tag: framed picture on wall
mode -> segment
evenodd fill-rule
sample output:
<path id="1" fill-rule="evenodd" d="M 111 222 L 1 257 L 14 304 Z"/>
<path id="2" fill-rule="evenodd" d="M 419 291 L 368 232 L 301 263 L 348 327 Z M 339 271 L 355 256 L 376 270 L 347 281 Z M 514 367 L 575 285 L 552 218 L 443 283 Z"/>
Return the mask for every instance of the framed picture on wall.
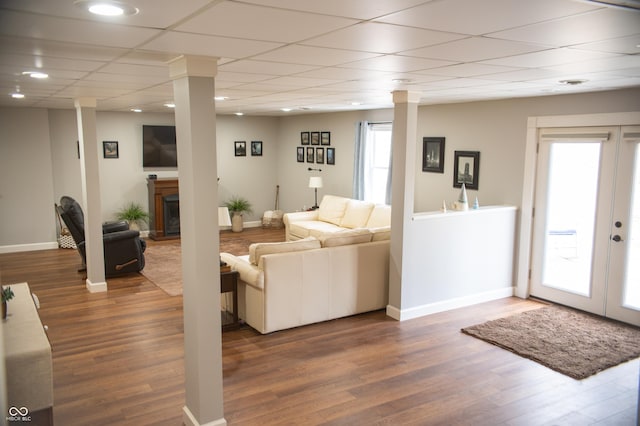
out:
<path id="1" fill-rule="evenodd" d="M 326 157 L 326 164 L 331 165 L 335 165 L 335 148 L 327 148 Z"/>
<path id="2" fill-rule="evenodd" d="M 251 156 L 262 156 L 262 141 L 251 141 Z"/>
<path id="3" fill-rule="evenodd" d="M 303 147 L 297 147 L 297 152 L 296 156 L 297 158 L 297 162 L 304 162 L 305 160 L 305 148 Z"/>
<path id="4" fill-rule="evenodd" d="M 321 145 L 330 145 L 330 132 L 321 132 L 321 138 L 320 136 Z"/>
<path id="5" fill-rule="evenodd" d="M 306 131 L 307 132 L 301 132 L 301 144 L 304 145 L 309 145 L 310 143 L 310 132 Z"/>
<path id="6" fill-rule="evenodd" d="M 479 160 L 480 152 L 476 151 L 455 151 L 454 156 L 454 187 L 460 188 L 464 182 L 466 189 L 478 190 L 479 184 Z"/>
<path id="7" fill-rule="evenodd" d="M 444 173 L 445 137 L 423 137 L 422 169 L 422 171 L 427 172 Z"/>
<path id="8" fill-rule="evenodd" d="M 118 141 L 103 141 L 103 154 L 104 158 L 116 159 L 120 157 L 119 156 Z"/>
<path id="9" fill-rule="evenodd" d="M 315 161 L 316 159 L 316 163 L 320 164 L 324 164 L 324 148 L 316 148 L 316 153 L 315 151 L 316 156 Z"/>
<path id="10" fill-rule="evenodd" d="M 309 163 L 314 163 L 314 157 L 315 151 L 313 147 L 307 147 L 306 150 L 306 162 Z"/>
<path id="11" fill-rule="evenodd" d="M 235 156 L 246 156 L 246 141 L 235 141 L 234 144 L 234 150 Z"/>
<path id="12" fill-rule="evenodd" d="M 311 132 L 311 145 L 319 145 L 320 143 L 320 132 Z"/>

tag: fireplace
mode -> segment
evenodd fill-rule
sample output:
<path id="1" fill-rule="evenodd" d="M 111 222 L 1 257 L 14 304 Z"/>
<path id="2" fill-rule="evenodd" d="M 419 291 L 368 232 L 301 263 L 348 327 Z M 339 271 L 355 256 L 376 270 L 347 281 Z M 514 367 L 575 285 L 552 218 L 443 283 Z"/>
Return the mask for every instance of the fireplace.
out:
<path id="1" fill-rule="evenodd" d="M 180 235 L 180 223 L 179 200 L 179 194 L 172 194 L 163 197 L 164 236 Z"/>

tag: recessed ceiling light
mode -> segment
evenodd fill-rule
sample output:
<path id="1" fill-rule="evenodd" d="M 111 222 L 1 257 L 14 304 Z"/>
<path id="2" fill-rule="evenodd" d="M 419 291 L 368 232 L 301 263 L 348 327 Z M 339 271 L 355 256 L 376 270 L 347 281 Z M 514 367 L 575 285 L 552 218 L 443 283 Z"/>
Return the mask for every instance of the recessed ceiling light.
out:
<path id="1" fill-rule="evenodd" d="M 412 79 L 404 78 L 396 78 L 398 79 L 393 79 L 392 82 L 399 84 L 405 84 L 409 83 L 413 81 Z"/>
<path id="2" fill-rule="evenodd" d="M 363 104 L 360 102 L 355 101 L 350 103 L 352 104 L 350 105 L 355 106 L 359 106 Z"/>
<path id="3" fill-rule="evenodd" d="M 48 74 L 42 72 L 34 71 L 26 71 L 21 74 L 26 75 L 27 75 L 31 77 L 32 78 L 41 79 L 45 79 L 49 77 Z"/>
<path id="4" fill-rule="evenodd" d="M 24 94 L 17 92 L 11 94 L 12 98 L 18 99 L 22 99 L 26 96 Z"/>
<path id="5" fill-rule="evenodd" d="M 138 108 L 132 108 L 131 111 L 134 112 L 138 112 L 136 113 L 142 112 L 142 110 Z"/>
<path id="6" fill-rule="evenodd" d="M 164 106 L 168 108 L 175 108 L 175 104 L 173 103 L 165 103 Z"/>
<path id="7" fill-rule="evenodd" d="M 227 97 L 225 96 L 217 96 L 213 98 L 217 101 L 224 101 L 230 98 Z"/>
<path id="8" fill-rule="evenodd" d="M 235 115 L 238 116 L 242 116 L 245 114 L 241 112 L 236 112 Z"/>
<path id="9" fill-rule="evenodd" d="M 119 16 L 128 16 L 137 14 L 139 11 L 137 8 L 123 2 L 112 0 L 78 0 L 74 2 L 75 5 L 84 9 L 93 14 L 110 17 Z"/>
<path id="10" fill-rule="evenodd" d="M 561 84 L 574 86 L 576 85 L 580 85 L 585 83 L 589 81 L 588 80 L 582 79 L 565 79 L 567 80 L 562 80 L 558 82 Z"/>
<path id="11" fill-rule="evenodd" d="M 289 112 L 292 111 L 292 108 L 281 108 L 281 111 L 285 112 Z"/>

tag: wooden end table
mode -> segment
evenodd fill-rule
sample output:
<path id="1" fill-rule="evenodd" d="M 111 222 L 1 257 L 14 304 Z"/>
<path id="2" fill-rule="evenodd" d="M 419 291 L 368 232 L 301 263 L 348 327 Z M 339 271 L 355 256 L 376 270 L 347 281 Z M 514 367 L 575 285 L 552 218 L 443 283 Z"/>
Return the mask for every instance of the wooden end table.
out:
<path id="1" fill-rule="evenodd" d="M 230 315 L 228 311 L 222 312 L 222 330 L 227 331 L 236 329 L 240 327 L 238 315 L 238 302 L 237 285 L 239 273 L 236 271 L 231 270 L 227 271 L 221 271 L 220 276 L 220 282 L 221 294 L 230 292 L 232 293 L 233 313 Z M 231 322 L 224 322 L 229 320 L 229 317 L 231 318 Z"/>

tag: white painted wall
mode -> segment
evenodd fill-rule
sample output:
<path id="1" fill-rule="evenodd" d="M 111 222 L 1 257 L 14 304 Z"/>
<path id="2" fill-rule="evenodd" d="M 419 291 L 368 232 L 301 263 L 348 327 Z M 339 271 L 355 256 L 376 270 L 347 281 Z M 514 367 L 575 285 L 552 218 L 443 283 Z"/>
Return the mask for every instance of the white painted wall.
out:
<path id="1" fill-rule="evenodd" d="M 527 117 L 531 116 L 640 111 L 640 88 L 619 91 L 483 102 L 419 107 L 417 138 L 415 212 L 438 210 L 443 200 L 454 201 L 459 191 L 453 187 L 453 151 L 458 150 L 480 150 L 480 189 L 477 193 L 481 205 L 509 204 L 518 206 L 521 200 Z M 394 112 L 389 109 L 277 117 L 217 116 L 218 169 L 220 176 L 219 196 L 221 204 L 231 195 L 243 196 L 253 203 L 254 213 L 244 220 L 259 220 L 264 210 L 274 209 L 275 185 L 281 185 L 280 206 L 285 211 L 298 210 L 313 203 L 313 191 L 308 188 L 309 164 L 296 162 L 296 147 L 300 145 L 300 131 L 331 131 L 331 147 L 336 148 L 336 166 L 322 165 L 325 187 L 318 191 L 320 199 L 324 194 L 352 196 L 353 145 L 356 121 L 391 121 Z M 0 166 L 0 198 L 1 227 L 0 247 L 18 244 L 55 241 L 55 218 L 52 205 L 65 193 L 80 198 L 80 187 L 75 110 L 42 110 L 22 108 L 0 108 Z M 110 220 L 125 201 L 137 201 L 147 206 L 146 176 L 152 172 L 161 177 L 178 176 L 176 171 L 143 170 L 141 166 L 141 124 L 174 124 L 173 114 L 121 113 L 97 112 L 98 144 L 105 140 L 119 140 L 120 159 L 101 159 L 103 220 Z M 421 172 L 422 140 L 423 136 L 444 136 L 446 140 L 445 174 Z M 234 157 L 232 143 L 237 140 L 263 140 L 263 157 Z M 476 191 L 468 191 L 472 201 Z"/>
<path id="2" fill-rule="evenodd" d="M 52 152 L 49 142 L 49 123 L 46 109 L 0 108 L 0 247 L 13 245 L 16 251 L 31 248 L 31 250 L 48 248 L 39 244 L 55 241 L 55 216 L 53 192 Z"/>

